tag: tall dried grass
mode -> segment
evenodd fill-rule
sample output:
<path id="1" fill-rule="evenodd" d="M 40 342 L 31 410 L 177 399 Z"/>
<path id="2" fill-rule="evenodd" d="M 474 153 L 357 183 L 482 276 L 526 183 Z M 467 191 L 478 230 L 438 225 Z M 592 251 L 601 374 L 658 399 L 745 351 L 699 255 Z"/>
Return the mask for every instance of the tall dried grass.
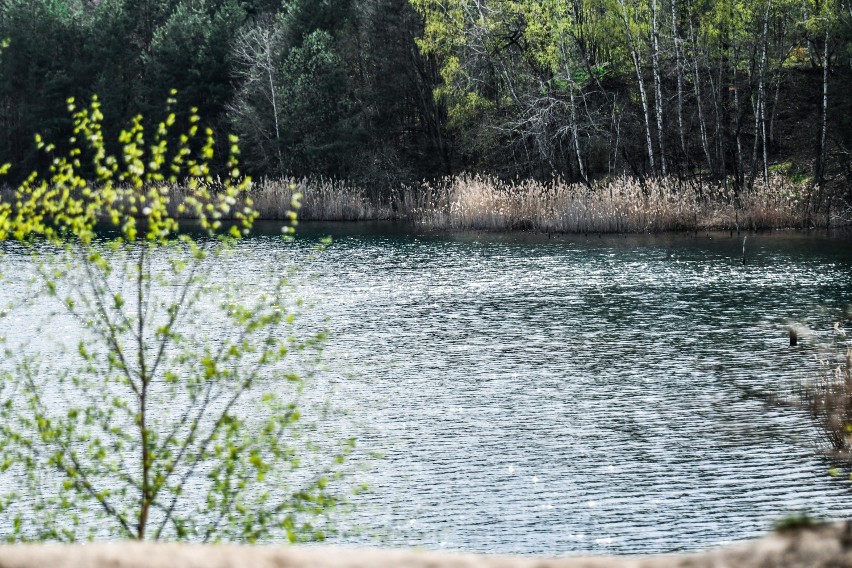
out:
<path id="1" fill-rule="evenodd" d="M 710 187 L 684 184 L 672 178 L 641 182 L 634 178 L 623 177 L 595 183 L 591 186 L 567 183 L 557 179 L 549 183 L 530 181 L 503 182 L 492 178 L 473 176 L 463 176 L 442 181 L 440 195 L 446 196 L 445 201 L 420 212 L 419 218 L 428 225 L 440 228 L 501 230 L 528 229 L 545 232 L 602 233 L 631 233 L 707 229 L 752 229 L 803 226 L 807 220 L 801 198 L 803 188 L 793 187 L 779 178 L 774 178 L 768 187 L 753 191 L 745 196 L 735 196 L 720 186 Z"/>
<path id="2" fill-rule="evenodd" d="M 385 219 L 390 219 L 395 217 L 391 200 L 377 195 L 371 195 L 362 189 L 342 181 L 321 178 L 315 179 L 300 179 L 286 178 L 282 179 L 265 179 L 255 184 L 249 193 L 263 219 L 283 219 L 290 207 L 292 195 L 297 192 L 303 195 L 299 218 L 307 220 L 351 221 Z"/>
<path id="3" fill-rule="evenodd" d="M 844 364 L 838 365 L 830 372 L 826 372 L 815 381 L 804 385 L 801 392 L 801 400 L 806 409 L 810 412 L 832 450 L 846 457 L 852 456 L 852 374 L 852 348 L 847 348 Z"/>
<path id="4" fill-rule="evenodd" d="M 849 220 L 840 215 L 816 215 L 807 207 L 811 200 L 809 188 L 779 176 L 772 177 L 768 186 L 758 186 L 750 192 L 735 194 L 728 184 L 687 183 L 673 178 L 640 181 L 636 178 L 622 177 L 596 182 L 590 186 L 557 179 L 546 182 L 531 180 L 504 181 L 490 176 L 460 175 L 380 193 L 342 181 L 320 178 L 292 178 L 266 179 L 255 183 L 249 194 L 263 219 L 285 219 L 295 192 L 303 195 L 300 219 L 333 221 L 404 220 L 438 230 L 482 230 L 499 231 L 522 230 L 574 233 L 636 233 L 709 229 L 726 230 L 804 227 L 848 224 Z M 175 204 L 183 190 L 176 186 L 171 188 Z"/>
<path id="5" fill-rule="evenodd" d="M 340 181 L 300 179 L 265 180 L 255 185 L 250 194 L 264 219 L 284 218 L 292 194 L 297 191 L 303 195 L 302 220 L 321 220 L 404 219 L 436 229 L 455 230 L 473 229 L 498 231 L 513 230 L 533 230 L 545 232 L 569 232 L 632 233 L 708 229 L 756 229 L 806 226 L 813 223 L 806 210 L 807 188 L 774 176 L 767 187 L 762 186 L 746 194 L 736 195 L 721 184 L 712 186 L 684 183 L 673 178 L 645 181 L 624 177 L 597 182 L 590 187 L 557 179 L 547 182 L 528 180 L 505 181 L 489 176 L 462 175 L 402 188 L 385 195 L 371 194 L 363 189 Z"/>
<path id="6" fill-rule="evenodd" d="M 302 196 L 298 217 L 303 220 L 342 221 L 353 221 L 395 219 L 399 217 L 396 204 L 398 200 L 393 195 L 385 197 L 369 193 L 361 188 L 342 181 L 322 178 L 309 179 L 286 178 L 264 179 L 253 184 L 247 195 L 251 199 L 262 220 L 282 220 L 288 218 L 293 196 L 298 193 Z M 174 185 L 171 189 L 172 197 L 179 198 L 185 189 Z M 181 199 L 172 199 L 174 203 Z"/>

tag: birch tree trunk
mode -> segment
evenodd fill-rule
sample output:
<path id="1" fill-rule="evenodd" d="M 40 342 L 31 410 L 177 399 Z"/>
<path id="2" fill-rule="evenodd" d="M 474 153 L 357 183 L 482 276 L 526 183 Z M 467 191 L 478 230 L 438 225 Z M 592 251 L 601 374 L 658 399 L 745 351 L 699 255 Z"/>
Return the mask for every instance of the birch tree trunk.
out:
<path id="1" fill-rule="evenodd" d="M 588 183 L 588 178 L 585 171 L 579 138 L 578 126 L 576 110 L 575 89 L 575 85 L 573 81 L 571 81 L 569 92 L 570 92 L 570 103 L 571 125 L 572 135 L 574 148 L 576 153 L 576 157 L 580 176 L 584 182 Z"/>
<path id="2" fill-rule="evenodd" d="M 721 96 L 722 73 L 723 65 L 720 63 L 718 67 L 718 79 L 714 80 L 713 70 L 708 67 L 707 74 L 710 85 L 709 85 L 712 96 L 713 104 L 713 112 L 715 120 L 713 141 L 716 158 L 716 174 L 724 176 L 726 172 L 726 163 L 723 146 L 723 133 L 721 104 L 720 100 Z"/>
<path id="3" fill-rule="evenodd" d="M 642 69 L 641 56 L 639 52 L 638 39 L 634 37 L 630 25 L 627 8 L 625 0 L 618 0 L 621 7 L 621 14 L 624 25 L 629 48 L 636 73 L 643 113 L 645 132 L 646 144 L 650 168 L 653 173 L 656 169 L 650 124 L 651 123 L 649 105 Z"/>
<path id="4" fill-rule="evenodd" d="M 256 146 L 264 155 L 266 161 L 273 162 L 278 170 L 283 169 L 282 141 L 279 90 L 280 81 L 276 50 L 281 39 L 279 34 L 270 23 L 263 22 L 246 31 L 237 38 L 232 49 L 233 56 L 237 64 L 236 76 L 242 81 L 242 88 L 237 94 L 236 100 L 227 107 L 235 115 L 243 118 L 247 124 L 252 124 L 252 136 L 264 142 Z M 269 108 L 255 109 L 251 100 L 254 94 L 265 100 Z M 270 135 L 266 131 L 266 125 L 271 123 L 274 129 Z"/>
<path id="5" fill-rule="evenodd" d="M 763 156 L 763 176 L 764 186 L 768 187 L 769 183 L 768 164 L 768 151 L 766 121 L 766 79 L 768 60 L 769 28 L 769 14 L 772 0 L 768 0 L 767 4 L 764 22 L 763 39 L 763 50 L 761 60 L 760 83 L 759 82 L 758 97 L 760 102 L 759 109 L 761 129 L 761 136 Z"/>
<path id="6" fill-rule="evenodd" d="M 743 114 L 740 98 L 740 91 L 738 83 L 738 75 L 736 65 L 734 65 L 732 71 L 733 92 L 734 96 L 734 103 L 737 119 L 737 125 L 735 133 L 736 163 L 736 177 L 737 185 L 740 189 L 744 186 L 745 174 L 744 169 L 741 134 L 741 118 Z M 755 144 L 755 153 L 757 147 Z M 754 113 L 755 117 L 758 114 Z"/>
<path id="7" fill-rule="evenodd" d="M 815 170 L 815 180 L 819 189 L 819 202 L 821 200 L 825 182 L 825 167 L 827 128 L 828 100 L 830 69 L 830 42 L 829 27 L 827 24 L 824 36 L 823 63 L 822 93 L 821 112 L 821 119 Z"/>
<path id="8" fill-rule="evenodd" d="M 754 106 L 754 139 L 749 187 L 753 188 L 757 173 L 757 164 L 758 150 L 761 140 L 763 149 L 762 155 L 763 159 L 762 170 L 764 185 L 768 185 L 768 174 L 765 117 L 765 80 L 767 59 L 768 29 L 769 13 L 771 0 L 766 2 L 763 27 L 761 38 L 761 50 L 760 60 L 757 66 L 757 94 Z"/>
<path id="9" fill-rule="evenodd" d="M 652 49 L 651 53 L 652 61 L 652 71 L 655 89 L 655 104 L 657 127 L 658 141 L 660 152 L 660 168 L 662 176 L 667 176 L 666 155 L 664 141 L 664 126 L 662 88 L 659 67 L 659 41 L 658 18 L 658 7 L 657 0 L 651 0 L 652 22 L 651 29 Z"/>
<path id="10" fill-rule="evenodd" d="M 675 58 L 675 65 L 677 85 L 677 110 L 678 130 L 683 158 L 688 166 L 689 162 L 689 154 L 687 148 L 683 119 L 683 70 L 681 50 L 682 48 L 682 41 L 678 32 L 676 6 L 676 0 L 671 0 L 670 4 L 672 21 L 672 31 L 674 40 Z"/>
<path id="11" fill-rule="evenodd" d="M 700 137 L 709 173 L 713 173 L 713 163 L 710 151 L 706 122 L 704 115 L 703 106 L 701 96 L 701 84 L 699 68 L 699 55 L 697 41 L 693 23 L 690 17 L 689 23 L 690 33 L 690 41 L 692 46 L 693 56 L 692 64 L 693 80 L 693 87 L 699 123 Z M 688 5 L 688 9 L 691 13 L 691 1 Z"/>

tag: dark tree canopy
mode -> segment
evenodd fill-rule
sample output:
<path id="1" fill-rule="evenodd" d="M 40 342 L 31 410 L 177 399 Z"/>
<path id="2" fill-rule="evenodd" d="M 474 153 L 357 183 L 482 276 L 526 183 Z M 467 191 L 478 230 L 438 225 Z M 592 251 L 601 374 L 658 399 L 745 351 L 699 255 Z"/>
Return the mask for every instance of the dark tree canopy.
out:
<path id="1" fill-rule="evenodd" d="M 0 57 L 0 161 L 13 163 L 13 181 L 39 165 L 31 138 L 37 132 L 58 140 L 69 130 L 62 103 L 69 96 L 101 95 L 107 128 L 116 131 L 138 113 L 157 121 L 169 91 L 178 89 L 176 108 L 187 114 L 193 106 L 221 134 L 232 130 L 241 136 L 246 152 L 245 167 L 256 176 L 325 175 L 383 187 L 460 171 L 482 171 L 503 176 L 562 177 L 580 181 L 625 172 L 641 177 L 674 176 L 732 180 L 736 190 L 746 190 L 775 172 L 810 178 L 816 186 L 852 187 L 852 128 L 848 125 L 852 77 L 852 0 L 699 0 L 686 2 L 671 0 L 441 0 L 1 0 L 0 37 L 10 41 Z"/>

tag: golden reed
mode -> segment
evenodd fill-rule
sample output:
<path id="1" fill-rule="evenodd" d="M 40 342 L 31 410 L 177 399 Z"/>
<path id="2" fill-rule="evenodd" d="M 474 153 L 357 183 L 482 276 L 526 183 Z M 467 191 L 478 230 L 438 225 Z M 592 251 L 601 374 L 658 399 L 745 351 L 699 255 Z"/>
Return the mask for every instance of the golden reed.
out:
<path id="1" fill-rule="evenodd" d="M 806 186 L 794 184 L 780 177 L 773 177 L 768 186 L 760 186 L 745 194 L 736 195 L 722 185 L 686 184 L 672 178 L 641 181 L 634 178 L 622 177 L 594 183 L 591 187 L 558 179 L 547 182 L 528 180 L 503 181 L 490 176 L 460 175 L 400 188 L 385 195 L 374 194 L 345 182 L 321 179 L 288 179 L 264 180 L 255 184 L 250 194 L 263 219 L 284 219 L 293 192 L 303 194 L 303 205 L 298 216 L 304 220 L 344 221 L 394 219 L 411 221 L 433 229 L 506 231 L 513 230 L 577 233 L 635 233 L 706 229 L 737 230 L 839 225 L 839 219 L 809 214 L 810 193 Z"/>
<path id="2" fill-rule="evenodd" d="M 847 348 L 844 361 L 833 368 L 824 369 L 817 380 L 804 384 L 799 399 L 818 425 L 830 451 L 841 457 L 848 459 L 852 453 L 852 348 Z"/>
<path id="3" fill-rule="evenodd" d="M 848 217 L 822 203 L 818 214 L 813 211 L 814 192 L 808 187 L 778 176 L 772 177 L 768 185 L 757 184 L 753 190 L 736 194 L 729 184 L 686 183 L 673 178 L 646 180 L 624 177 L 598 181 L 589 186 L 556 178 L 547 182 L 531 180 L 505 180 L 483 175 L 459 175 L 379 193 L 341 181 L 322 178 L 290 178 L 266 179 L 255 182 L 249 193 L 262 219 L 273 220 L 286 219 L 294 192 L 303 196 L 299 217 L 303 220 L 343 221 L 384 220 L 403 220 L 440 230 L 479 230 L 500 231 L 523 230 L 558 233 L 638 233 L 693 230 L 743 230 L 839 226 L 849 224 Z M 182 190 L 176 186 L 171 190 L 177 198 Z M 0 198 L 9 194 L 9 190 L 0 191 Z"/>

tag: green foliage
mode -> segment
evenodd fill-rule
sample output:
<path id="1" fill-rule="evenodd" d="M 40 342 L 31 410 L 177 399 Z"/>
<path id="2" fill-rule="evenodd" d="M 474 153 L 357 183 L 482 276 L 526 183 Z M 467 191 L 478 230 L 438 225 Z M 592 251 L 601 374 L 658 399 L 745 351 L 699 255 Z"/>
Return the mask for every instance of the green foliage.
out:
<path id="1" fill-rule="evenodd" d="M 247 150 L 245 166 L 257 175 L 289 174 L 370 175 L 372 156 L 408 151 L 415 165 L 432 158 L 429 148 L 438 145 L 442 126 L 433 101 L 421 95 L 431 90 L 431 63 L 422 61 L 411 49 L 421 24 L 406 0 L 381 0 L 369 4 L 348 0 L 307 1 L 299 0 L 104 0 L 96 2 L 77 0 L 15 0 L 0 3 L 0 36 L 14 40 L 5 60 L 0 63 L 0 161 L 15 164 L 9 178 L 18 183 L 34 168 L 46 165 L 44 158 L 30 147 L 31 132 L 40 131 L 49 139 L 64 139 L 72 128 L 67 116 L 57 111 L 68 94 L 83 99 L 96 92 L 102 95 L 107 151 L 121 151 L 113 136 L 138 113 L 155 120 L 163 118 L 160 103 L 171 87 L 179 88 L 177 110 L 195 107 L 218 135 L 237 129 Z M 257 29 L 270 29 L 275 40 L 270 61 L 247 61 L 238 50 L 241 40 Z M 250 76 L 269 62 L 274 81 L 264 88 Z M 406 77 L 388 81 L 385 73 L 391 60 Z M 216 158 L 209 165 L 216 174 L 226 173 L 225 160 Z M 270 90 L 281 100 L 275 112 L 268 110 Z M 274 135 L 276 120 L 288 136 Z M 433 173 L 433 168 L 423 166 L 422 176 Z M 393 16 L 392 28 L 383 25 Z M 427 123 L 431 133 L 422 136 Z"/>
<path id="2" fill-rule="evenodd" d="M 774 530 L 779 533 L 790 532 L 813 527 L 818 525 L 820 523 L 803 511 L 802 513 L 791 515 L 778 520 L 774 525 Z"/>
<path id="3" fill-rule="evenodd" d="M 9 541 L 72 541 L 90 538 L 122 538 L 211 541 L 299 541 L 323 538 L 330 529 L 327 515 L 340 501 L 335 485 L 352 441 L 318 454 L 310 437 L 316 426 L 305 422 L 298 401 L 306 379 L 291 358 L 301 352 L 308 373 L 324 337 L 301 332 L 295 323 L 302 304 L 294 299 L 286 274 L 258 284 L 248 298 L 228 277 L 229 254 L 251 230 L 258 213 L 244 193 L 251 180 L 239 172 L 237 138 L 231 137 L 224 158 L 230 174 L 223 182 L 212 178 L 210 164 L 217 153 L 211 130 L 201 128 L 194 111 L 183 134 L 176 134 L 174 113 L 150 130 L 138 116 L 118 137 L 119 155 L 107 153 L 99 101 L 80 109 L 69 99 L 74 131 L 64 152 L 36 137 L 38 146 L 52 161 L 45 176 L 34 173 L 16 189 L 13 202 L 0 202 L 0 240 L 17 242 L 31 255 L 35 287 L 57 311 L 45 325 L 61 325 L 70 341 L 34 351 L 27 338 L 18 344 L 0 341 L 4 362 L 0 367 L 0 534 Z M 201 235 L 193 239 L 179 226 L 176 214 L 195 217 Z"/>
<path id="4" fill-rule="evenodd" d="M 317 23 L 300 15 L 306 10 L 298 10 L 299 4 L 295 3 L 279 22 L 263 22 L 245 31 L 238 41 L 235 49 L 243 84 L 232 107 L 232 124 L 244 140 L 250 165 L 274 174 L 292 173 L 302 175 L 318 172 L 347 173 L 355 155 L 353 147 L 360 130 L 354 115 L 356 108 L 344 61 L 331 33 L 319 27 L 308 32 L 306 25 L 331 25 L 324 16 Z"/>
<path id="5" fill-rule="evenodd" d="M 738 188 L 775 162 L 792 160 L 816 167 L 812 148 L 818 138 L 821 80 L 816 74 L 828 54 L 830 80 L 826 144 L 814 183 L 852 177 L 845 158 L 852 147 L 848 117 L 852 27 L 852 0 L 579 0 L 568 3 L 551 0 L 244 0 L 6 0 L 0 4 L 0 36 L 13 40 L 0 66 L 0 161 L 14 164 L 9 178 L 17 182 L 47 161 L 28 144 L 33 131 L 42 131 L 51 140 L 68 136 L 72 123 L 58 109 L 68 94 L 87 99 L 94 91 L 103 94 L 105 130 L 115 135 L 135 114 L 161 119 L 160 101 L 172 86 L 179 87 L 179 109 L 195 107 L 218 135 L 237 130 L 246 149 L 245 167 L 255 176 L 320 175 L 389 186 L 474 168 L 508 176 L 585 178 L 618 174 L 700 176 L 733 180 Z M 263 48 L 243 49 L 260 35 L 269 40 Z M 216 174 L 226 173 L 224 158 L 209 165 Z M 106 141 L 109 152 L 121 151 L 111 134 Z"/>
<path id="6" fill-rule="evenodd" d="M 291 155 L 287 170 L 306 173 L 314 171 L 345 171 L 346 165 L 338 163 L 353 153 L 351 147 L 358 134 L 358 128 L 352 119 L 354 102 L 349 97 L 348 80 L 342 60 L 335 50 L 332 36 L 328 32 L 318 29 L 307 35 L 299 46 L 290 50 L 283 64 L 283 75 L 286 79 L 283 89 L 284 101 L 284 123 L 288 128 L 288 135 L 295 138 L 287 153 Z"/>
<path id="7" fill-rule="evenodd" d="M 783 162 L 785 163 L 775 164 L 769 167 L 769 171 L 780 175 L 796 184 L 804 186 L 810 185 L 812 181 L 807 168 L 792 162 Z"/>
<path id="8" fill-rule="evenodd" d="M 161 100 L 165 92 L 164 85 L 170 85 L 179 91 L 177 108 L 197 107 L 201 116 L 210 117 L 221 116 L 232 95 L 229 44 L 221 39 L 235 37 L 246 19 L 246 14 L 235 1 L 228 1 L 217 7 L 179 4 L 153 35 L 150 53 L 146 56 L 145 61 L 150 93 L 148 101 Z M 152 108 L 147 114 L 155 112 Z"/>
<path id="9" fill-rule="evenodd" d="M 0 100 L 3 104 L 0 120 L 4 132 L 0 139 L 0 162 L 9 161 L 15 165 L 15 174 L 30 171 L 38 164 L 38 156 L 30 144 L 22 144 L 23 139 L 30 140 L 33 132 L 40 131 L 48 136 L 57 138 L 68 133 L 68 120 L 51 109 L 61 108 L 66 97 L 77 92 L 86 81 L 86 68 L 80 56 L 84 43 L 78 14 L 63 2 L 29 2 L 25 0 L 13 0 L 0 4 L 0 36 L 10 41 L 0 61 Z"/>
<path id="10" fill-rule="evenodd" d="M 567 3 L 548 0 L 484 0 L 473 4 L 460 0 L 410 0 L 426 22 L 418 44 L 422 52 L 439 60 L 442 74 L 434 94 L 449 106 L 450 125 L 461 139 L 465 150 L 483 148 L 485 156 L 468 151 L 465 162 L 484 160 L 493 167 L 513 155 L 531 174 L 549 177 L 566 169 L 583 177 L 583 166 L 595 163 L 594 149 L 604 147 L 610 152 L 607 174 L 619 173 L 618 162 L 640 176 L 646 167 L 666 175 L 666 164 L 676 163 L 681 172 L 700 164 L 721 180 L 733 172 L 742 186 L 743 171 L 757 168 L 761 148 L 770 156 L 779 144 L 773 128 L 790 103 L 784 100 L 805 86 L 812 98 L 821 94 L 821 86 L 815 79 L 794 88 L 780 71 L 792 59 L 805 57 L 811 66 L 822 66 L 822 47 L 828 40 L 830 57 L 847 47 L 842 39 L 852 28 L 849 0 L 798 3 L 788 0 L 698 0 L 684 3 L 665 0 L 583 0 Z M 791 113 L 801 122 L 798 134 L 816 140 L 815 124 L 800 108 Z M 830 114 L 836 136 L 843 136 L 843 110 Z M 832 91 L 836 106 L 839 110 L 848 105 L 847 93 Z M 798 150 L 785 149 L 785 160 Z M 837 154 L 848 154 L 848 145 Z"/>
<path id="11" fill-rule="evenodd" d="M 289 0 L 284 3 L 284 9 L 281 15 L 280 25 L 285 32 L 287 44 L 294 47 L 304 43 L 308 37 L 317 31 L 322 31 L 332 35 L 344 35 L 351 24 L 353 17 L 352 11 L 354 2 L 350 0 Z"/>

